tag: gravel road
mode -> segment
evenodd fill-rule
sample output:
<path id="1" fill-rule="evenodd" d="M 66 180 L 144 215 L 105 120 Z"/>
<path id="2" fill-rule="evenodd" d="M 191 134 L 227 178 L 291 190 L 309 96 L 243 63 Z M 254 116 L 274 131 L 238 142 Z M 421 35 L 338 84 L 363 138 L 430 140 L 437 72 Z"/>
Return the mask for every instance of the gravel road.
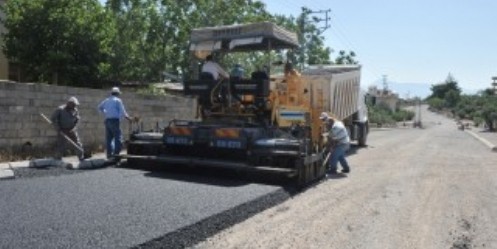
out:
<path id="1" fill-rule="evenodd" d="M 314 186 L 284 202 L 262 212 L 247 220 L 221 232 L 194 247 L 198 248 L 365 248 L 369 249 L 428 248 L 497 248 L 497 155 L 466 133 L 458 130 L 453 121 L 426 111 L 422 114 L 425 129 L 385 129 L 372 132 L 369 138 L 369 147 L 349 156 L 348 160 L 352 167 L 352 172 L 349 176 L 331 179 Z"/>

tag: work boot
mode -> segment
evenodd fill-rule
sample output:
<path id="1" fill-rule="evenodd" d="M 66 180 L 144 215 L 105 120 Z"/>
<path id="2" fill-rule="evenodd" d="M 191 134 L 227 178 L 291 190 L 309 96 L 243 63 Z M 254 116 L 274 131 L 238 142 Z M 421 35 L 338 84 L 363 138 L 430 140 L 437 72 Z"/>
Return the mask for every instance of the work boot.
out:
<path id="1" fill-rule="evenodd" d="M 328 170 L 326 173 L 326 177 L 330 177 L 338 175 L 338 172 L 335 170 Z"/>
<path id="2" fill-rule="evenodd" d="M 350 173 L 350 169 L 349 168 L 347 169 L 342 169 L 341 172 L 344 173 Z"/>

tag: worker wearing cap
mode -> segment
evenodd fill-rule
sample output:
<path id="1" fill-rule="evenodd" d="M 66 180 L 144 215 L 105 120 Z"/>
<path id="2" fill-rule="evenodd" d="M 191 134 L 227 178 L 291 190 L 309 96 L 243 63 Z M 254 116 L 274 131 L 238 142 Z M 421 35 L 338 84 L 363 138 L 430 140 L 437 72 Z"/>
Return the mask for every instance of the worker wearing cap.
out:
<path id="1" fill-rule="evenodd" d="M 77 125 L 80 119 L 79 112 L 77 108 L 79 102 L 76 97 L 72 96 L 67 100 L 66 104 L 59 106 L 53 113 L 51 117 L 51 121 L 53 125 L 57 132 L 57 153 L 56 158 L 60 159 L 64 156 L 66 139 L 65 141 L 64 135 L 65 135 L 78 145 L 81 148 L 83 148 L 82 144 L 79 138 L 77 130 Z M 81 150 L 77 150 L 78 159 L 83 160 L 84 158 L 84 152 Z"/>
<path id="2" fill-rule="evenodd" d="M 221 76 L 223 79 L 227 79 L 229 78 L 229 74 L 217 63 L 213 60 L 213 56 L 212 55 L 208 55 L 202 67 L 202 72 L 205 73 L 209 73 L 213 76 L 214 80 L 218 80 Z"/>
<path id="3" fill-rule="evenodd" d="M 236 79 L 242 79 L 244 76 L 245 71 L 244 70 L 241 65 L 237 63 L 231 71 L 230 73 L 230 77 Z"/>
<path id="4" fill-rule="evenodd" d="M 329 164 L 328 174 L 337 174 L 337 165 L 339 161 L 342 168 L 342 173 L 350 173 L 350 168 L 345 157 L 345 155 L 350 146 L 349 144 L 350 140 L 347 129 L 342 122 L 330 116 L 325 112 L 320 114 L 320 118 L 325 124 L 328 131 L 328 137 L 334 145 Z"/>
<path id="5" fill-rule="evenodd" d="M 131 121 L 130 117 L 126 111 L 123 103 L 119 96 L 121 92 L 118 87 L 112 87 L 110 96 L 101 102 L 98 106 L 98 110 L 104 115 L 105 119 L 106 143 L 106 149 L 107 159 L 113 159 L 114 156 L 119 155 L 122 148 L 122 132 L 120 126 L 120 121 L 125 118 Z"/>

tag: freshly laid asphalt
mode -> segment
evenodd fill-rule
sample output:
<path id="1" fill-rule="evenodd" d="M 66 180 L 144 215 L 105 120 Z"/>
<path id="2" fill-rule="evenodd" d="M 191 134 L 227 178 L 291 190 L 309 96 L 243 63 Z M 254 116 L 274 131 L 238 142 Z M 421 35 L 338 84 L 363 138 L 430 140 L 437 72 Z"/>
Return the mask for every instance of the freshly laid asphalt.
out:
<path id="1" fill-rule="evenodd" d="M 244 181 L 229 175 L 221 177 L 207 176 L 200 174 L 184 174 L 172 171 L 152 171 L 124 168 L 109 167 L 92 170 L 77 170 L 78 174 L 70 173 L 41 175 L 0 181 L 0 248 L 128 248 L 132 247 L 147 248 L 181 248 L 195 244 L 223 228 L 237 223 L 264 209 L 287 199 L 290 195 L 282 186 Z"/>

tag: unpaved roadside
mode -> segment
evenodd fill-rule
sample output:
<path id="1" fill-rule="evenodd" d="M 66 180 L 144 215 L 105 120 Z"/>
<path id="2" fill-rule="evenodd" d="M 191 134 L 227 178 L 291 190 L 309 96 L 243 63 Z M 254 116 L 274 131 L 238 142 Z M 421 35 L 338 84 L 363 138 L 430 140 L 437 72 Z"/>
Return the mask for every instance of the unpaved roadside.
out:
<path id="1" fill-rule="evenodd" d="M 360 150 L 348 158 L 353 172 L 347 177 L 327 180 L 308 189 L 304 192 L 281 204 L 267 210 L 208 239 L 193 248 L 379 248 L 497 248 L 497 154 L 488 151 L 486 147 L 465 133 L 457 130 L 452 121 L 430 113 L 423 113 L 425 129 L 394 129 L 373 132 L 369 139 L 369 148 Z"/>

